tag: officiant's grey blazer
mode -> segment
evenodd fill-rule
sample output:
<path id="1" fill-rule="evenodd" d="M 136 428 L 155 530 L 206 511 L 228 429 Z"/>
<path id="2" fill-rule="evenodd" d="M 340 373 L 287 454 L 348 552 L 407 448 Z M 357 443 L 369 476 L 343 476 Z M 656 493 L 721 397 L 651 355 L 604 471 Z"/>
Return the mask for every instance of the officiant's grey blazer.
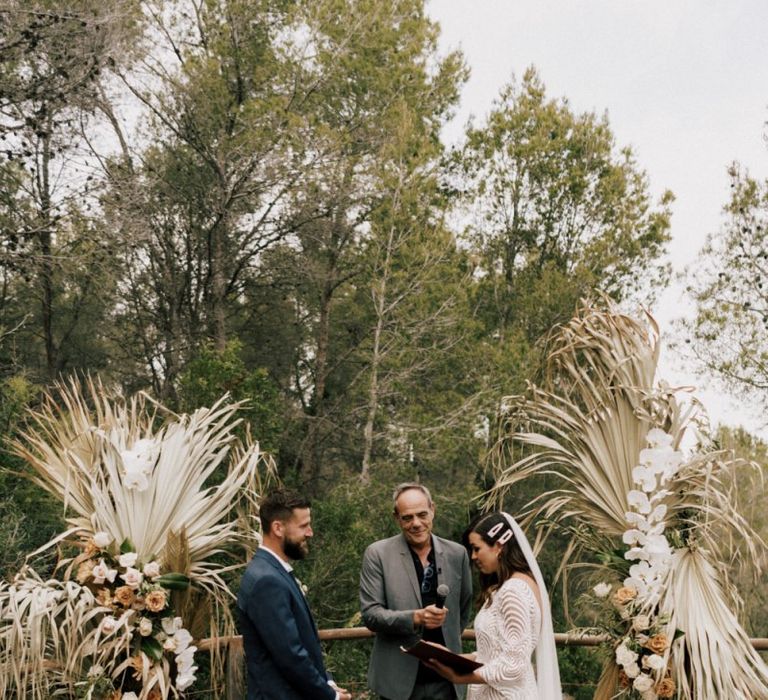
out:
<path id="1" fill-rule="evenodd" d="M 360 597 L 362 618 L 365 625 L 376 634 L 368 672 L 369 687 L 376 693 L 391 700 L 407 700 L 414 689 L 419 662 L 417 658 L 402 653 L 399 648 L 413 643 L 420 630 L 414 628 L 412 611 L 422 608 L 420 587 L 408 544 L 404 536 L 399 535 L 373 543 L 365 550 L 360 579 Z M 439 583 L 447 584 L 451 588 L 444 605 L 448 610 L 443 627 L 443 633 L 447 647 L 457 653 L 461 652 L 461 633 L 469 620 L 472 604 L 472 582 L 469 558 L 464 547 L 454 542 L 432 535 Z M 466 686 L 456 685 L 458 698 L 464 697 Z"/>

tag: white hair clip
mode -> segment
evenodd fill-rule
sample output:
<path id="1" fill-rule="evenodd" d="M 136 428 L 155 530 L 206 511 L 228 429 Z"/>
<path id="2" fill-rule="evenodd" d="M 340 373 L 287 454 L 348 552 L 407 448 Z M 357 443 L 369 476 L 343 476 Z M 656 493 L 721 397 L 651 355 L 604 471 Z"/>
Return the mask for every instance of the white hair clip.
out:
<path id="1" fill-rule="evenodd" d="M 489 538 L 494 538 L 499 531 L 506 527 L 506 530 L 502 534 L 496 541 L 498 543 L 503 545 L 512 538 L 513 534 L 512 529 L 503 522 L 499 522 L 490 529 L 487 534 Z"/>

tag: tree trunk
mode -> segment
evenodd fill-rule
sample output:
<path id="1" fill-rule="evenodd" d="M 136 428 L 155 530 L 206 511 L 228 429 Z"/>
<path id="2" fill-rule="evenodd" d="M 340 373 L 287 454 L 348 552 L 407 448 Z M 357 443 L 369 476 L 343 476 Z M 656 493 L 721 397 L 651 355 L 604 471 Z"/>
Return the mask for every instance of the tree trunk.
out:
<path id="1" fill-rule="evenodd" d="M 324 286 L 319 312 L 315 362 L 315 386 L 312 409 L 312 413 L 309 417 L 309 422 L 304 461 L 307 468 L 310 484 L 310 488 L 313 492 L 319 484 L 321 467 L 320 460 L 320 443 L 322 439 L 323 425 L 325 418 L 325 391 L 327 378 L 331 304 L 333 295 L 333 287 L 329 278 Z"/>
<path id="2" fill-rule="evenodd" d="M 370 465 L 373 446 L 373 437 L 375 421 L 379 402 L 379 370 L 381 362 L 381 337 L 385 319 L 385 313 L 389 276 L 395 235 L 394 226 L 390 226 L 382 270 L 382 276 L 378 285 L 374 285 L 372 293 L 376 314 L 376 321 L 371 362 L 371 374 L 368 395 L 367 415 L 363 433 L 364 445 L 361 472 L 361 481 L 365 484 L 370 483 Z M 396 196 L 395 201 L 400 199 Z"/>
<path id="3" fill-rule="evenodd" d="M 47 377 L 54 380 L 57 371 L 57 352 L 53 332 L 53 305 L 54 301 L 53 278 L 53 262 L 52 253 L 53 239 L 51 215 L 50 170 L 51 149 L 50 137 L 46 135 L 42 141 L 42 150 L 41 171 L 38 179 L 39 191 L 40 219 L 38 236 L 39 240 L 40 258 L 39 278 L 41 290 L 41 320 L 44 342 Z"/>

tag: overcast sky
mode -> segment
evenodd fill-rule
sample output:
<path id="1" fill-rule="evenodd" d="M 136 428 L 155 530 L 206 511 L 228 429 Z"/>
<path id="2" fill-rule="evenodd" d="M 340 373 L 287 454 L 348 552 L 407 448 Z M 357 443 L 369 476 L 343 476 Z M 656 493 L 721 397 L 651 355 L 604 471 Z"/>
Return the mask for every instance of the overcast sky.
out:
<path id="1" fill-rule="evenodd" d="M 638 164 L 648 172 L 654 196 L 669 188 L 674 194 L 670 259 L 677 272 L 693 261 L 707 234 L 718 231 L 723 221 L 722 209 L 729 196 L 728 165 L 737 160 L 758 178 L 768 178 L 768 150 L 764 139 L 768 117 L 768 0 L 428 0 L 428 12 L 442 26 L 441 51 L 460 47 L 472 72 L 458 115 L 446 131 L 446 139 L 458 139 L 470 114 L 481 121 L 500 89 L 513 75 L 520 79 L 526 67 L 535 65 L 550 97 L 567 97 L 574 111 L 607 112 L 618 146 L 632 145 Z M 765 419 L 747 407 L 706 386 L 671 357 L 662 355 L 661 374 L 673 384 L 698 383 L 697 395 L 703 400 L 713 421 L 742 425 L 766 437 Z M 653 312 L 664 332 L 683 307 L 679 283 L 664 293 Z"/>

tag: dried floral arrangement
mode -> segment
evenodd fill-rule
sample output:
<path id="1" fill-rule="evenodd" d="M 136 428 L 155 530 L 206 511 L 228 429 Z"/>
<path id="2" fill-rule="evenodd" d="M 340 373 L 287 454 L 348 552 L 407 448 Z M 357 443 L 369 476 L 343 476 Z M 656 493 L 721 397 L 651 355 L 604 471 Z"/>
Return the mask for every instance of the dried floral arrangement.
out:
<path id="1" fill-rule="evenodd" d="M 728 585 L 722 563 L 730 560 L 730 536 L 739 538 L 755 562 L 766 546 L 734 507 L 731 475 L 734 463 L 729 455 L 714 448 L 701 428 L 703 411 L 696 402 L 680 403 L 677 392 L 655 378 L 659 352 L 659 330 L 650 315 L 642 322 L 620 313 L 610 305 L 602 310 L 586 304 L 572 321 L 554 330 L 548 341 L 547 361 L 539 385 L 531 385 L 525 395 L 506 398 L 492 460 L 496 481 L 488 496 L 489 505 L 503 506 L 504 496 L 522 480 L 545 473 L 558 484 L 524 507 L 523 520 L 542 524 L 540 542 L 552 528 L 562 528 L 573 535 L 560 572 L 566 574 L 575 567 L 594 566 L 595 554 L 601 561 L 597 571 L 602 580 L 589 591 L 600 621 L 597 630 L 609 639 L 604 669 L 595 697 L 601 700 L 612 698 L 768 698 L 768 667 L 753 648 L 735 613 L 739 606 L 738 594 Z M 686 452 L 681 448 L 686 431 L 694 435 L 694 446 Z"/>
<path id="2" fill-rule="evenodd" d="M 181 696 L 194 684 L 197 668 L 195 638 L 227 636 L 234 633 L 228 573 L 246 564 L 258 540 L 257 502 L 261 476 L 271 470 L 271 463 L 253 442 L 237 439 L 237 406 L 224 399 L 189 415 L 177 415 L 140 394 L 129 399 L 106 391 L 99 383 L 58 385 L 31 417 L 29 429 L 12 447 L 30 466 L 33 480 L 62 502 L 68 529 L 32 555 L 12 582 L 0 584 L 0 697 L 156 700 Z M 35 556 L 55 546 L 62 554 L 53 577 L 44 581 L 34 570 Z M 224 688 L 224 652 L 213 646 L 210 671 L 215 689 Z"/>

